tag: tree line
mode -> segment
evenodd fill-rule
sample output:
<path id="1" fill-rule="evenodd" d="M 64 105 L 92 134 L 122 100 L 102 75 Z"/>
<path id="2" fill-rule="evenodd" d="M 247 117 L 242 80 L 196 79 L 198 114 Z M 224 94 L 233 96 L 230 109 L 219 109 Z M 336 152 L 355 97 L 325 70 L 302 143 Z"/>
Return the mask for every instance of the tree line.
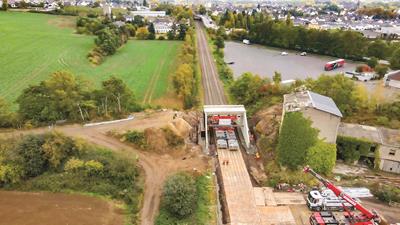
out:
<path id="1" fill-rule="evenodd" d="M 268 14 L 264 12 L 254 12 L 250 14 L 243 11 L 238 13 L 227 10 L 226 12 L 216 19 L 219 25 L 229 29 L 233 29 L 230 34 L 230 37 L 235 40 L 241 40 L 245 38 L 249 39 L 251 42 L 271 46 L 310 52 L 338 57 L 358 60 L 362 60 L 366 56 L 373 56 L 382 59 L 396 59 L 394 52 L 400 48 L 400 44 L 395 42 L 380 42 L 376 43 L 367 39 L 360 33 L 355 31 L 334 29 L 336 30 L 324 30 L 312 29 L 302 26 L 294 26 L 289 14 L 284 21 L 273 18 Z M 377 45 L 385 45 L 384 52 L 376 52 Z"/>
<path id="2" fill-rule="evenodd" d="M 195 39 L 195 34 L 193 29 L 189 28 L 185 37 L 185 40 L 179 54 L 179 59 L 178 57 L 179 64 L 175 73 L 173 76 L 173 83 L 176 94 L 183 99 L 184 104 L 184 108 L 187 109 L 198 106 L 199 102 L 199 78 L 197 65 L 197 61 Z"/>
<path id="3" fill-rule="evenodd" d="M 35 126 L 52 123 L 59 121 L 89 121 L 98 118 L 118 118 L 124 116 L 130 112 L 140 110 L 140 106 L 136 101 L 133 93 L 123 81 L 115 76 L 111 76 L 108 80 L 102 81 L 100 89 L 92 89 L 90 83 L 77 77 L 68 72 L 56 72 L 51 75 L 49 79 L 43 81 L 36 85 L 32 85 L 25 89 L 17 99 L 18 108 L 17 112 L 12 112 L 6 102 L 0 99 L 0 125 L 3 127 L 19 127 L 31 125 Z"/>
<path id="4" fill-rule="evenodd" d="M 136 33 L 135 27 L 131 24 L 125 24 L 121 26 L 118 26 L 113 23 L 112 20 L 107 17 L 100 18 L 94 17 L 79 17 L 76 23 L 77 29 L 77 33 L 84 34 L 88 34 L 97 35 L 94 41 L 96 46 L 88 54 L 88 58 L 90 62 L 96 65 L 101 64 L 105 56 L 107 56 L 115 54 L 118 48 L 125 44 L 130 37 L 134 37 Z"/>
<path id="5" fill-rule="evenodd" d="M 364 86 L 355 84 L 352 80 L 340 74 L 334 76 L 322 75 L 316 79 L 297 80 L 294 84 L 287 86 L 280 86 L 281 75 L 276 72 L 272 80 L 268 78 L 261 78 L 260 76 L 249 73 L 244 74 L 232 82 L 229 89 L 231 95 L 235 103 L 244 104 L 249 111 L 250 114 L 256 111 L 262 107 L 270 106 L 282 102 L 284 94 L 294 92 L 299 86 L 305 86 L 307 89 L 332 98 L 344 116 L 343 120 L 349 122 L 358 123 L 362 122 L 374 126 L 384 126 L 396 129 L 400 129 L 400 98 L 393 102 L 384 102 L 383 85 L 378 85 L 375 89 L 373 94 L 369 94 Z"/>
<path id="6" fill-rule="evenodd" d="M 139 180 L 139 173 L 135 161 L 117 155 L 112 153 L 107 150 L 99 149 L 80 140 L 76 140 L 58 133 L 54 132 L 0 140 L 0 188 L 24 191 L 44 191 L 55 192 L 70 191 L 86 193 L 93 193 L 120 201 L 126 204 L 130 219 L 129 220 L 130 224 L 138 224 L 138 213 L 140 209 L 140 200 L 142 189 Z"/>

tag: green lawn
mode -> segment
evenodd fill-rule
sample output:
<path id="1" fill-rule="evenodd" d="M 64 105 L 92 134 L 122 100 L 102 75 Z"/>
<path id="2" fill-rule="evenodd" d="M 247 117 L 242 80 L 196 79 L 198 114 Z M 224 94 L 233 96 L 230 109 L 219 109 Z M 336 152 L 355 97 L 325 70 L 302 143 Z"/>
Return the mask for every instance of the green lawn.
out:
<path id="1" fill-rule="evenodd" d="M 74 34 L 75 17 L 71 17 L 29 13 L 11 12 L 0 12 L 0 96 L 13 103 L 24 88 L 31 84 L 35 84 L 45 79 L 53 72 L 59 70 L 69 71 L 90 81 L 97 86 L 111 75 L 122 78 L 134 92 L 140 102 L 148 102 L 162 96 L 167 92 L 169 83 L 168 76 L 175 67 L 175 62 L 181 42 L 175 41 L 143 41 L 131 40 L 119 50 L 115 55 L 107 57 L 105 61 L 99 66 L 92 66 L 86 58 L 87 53 L 94 47 L 94 37 Z"/>

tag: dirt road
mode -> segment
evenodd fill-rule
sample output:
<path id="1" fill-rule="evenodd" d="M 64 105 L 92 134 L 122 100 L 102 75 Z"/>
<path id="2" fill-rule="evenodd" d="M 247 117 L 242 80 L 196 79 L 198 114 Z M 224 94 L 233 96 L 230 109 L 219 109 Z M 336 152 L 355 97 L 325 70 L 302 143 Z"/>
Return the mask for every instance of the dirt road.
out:
<path id="1" fill-rule="evenodd" d="M 125 220 L 124 210 L 119 208 L 112 202 L 93 197 L 74 194 L 52 193 L 32 193 L 8 191 L 0 191 L 0 225 L 32 225 L 36 224 L 45 225 L 55 225 L 53 224 L 66 225 L 70 224 L 79 225 L 123 225 Z"/>
<path id="2" fill-rule="evenodd" d="M 103 146 L 112 150 L 125 154 L 129 157 L 139 157 L 139 164 L 144 171 L 145 175 L 144 194 L 143 204 L 141 212 L 141 225 L 153 225 L 155 216 L 157 215 L 163 183 L 167 177 L 179 171 L 189 171 L 195 168 L 200 171 L 205 171 L 208 167 L 208 159 L 197 152 L 184 153 L 172 156 L 168 154 L 162 155 L 156 153 L 140 151 L 127 144 L 123 143 L 116 139 L 105 135 L 109 131 L 114 131 L 121 132 L 130 129 L 143 130 L 149 127 L 163 127 L 170 121 L 175 114 L 171 111 L 153 113 L 150 115 L 143 113 L 136 114 L 134 120 L 112 124 L 102 125 L 90 127 L 83 127 L 80 125 L 69 125 L 52 128 L 52 130 L 59 131 L 69 136 L 80 138 L 97 145 Z M 40 133 L 50 130 L 47 128 L 40 128 L 26 131 L 19 131 L 0 133 L 0 136 L 12 136 L 30 133 Z"/>
<path id="3" fill-rule="evenodd" d="M 197 45 L 199 56 L 199 60 L 201 68 L 202 76 L 202 82 L 204 93 L 204 105 L 221 105 L 227 103 L 227 99 L 225 95 L 223 86 L 220 80 L 215 62 L 209 48 L 204 28 L 201 22 L 196 22 L 196 27 Z"/>

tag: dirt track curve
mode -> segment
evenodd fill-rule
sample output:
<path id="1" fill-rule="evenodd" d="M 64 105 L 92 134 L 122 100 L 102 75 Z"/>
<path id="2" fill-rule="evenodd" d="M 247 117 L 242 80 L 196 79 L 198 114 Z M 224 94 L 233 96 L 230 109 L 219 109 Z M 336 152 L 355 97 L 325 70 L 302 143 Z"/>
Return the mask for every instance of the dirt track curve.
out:
<path id="1" fill-rule="evenodd" d="M 91 143 L 111 149 L 111 150 L 125 154 L 129 157 L 140 157 L 138 162 L 145 174 L 145 179 L 143 205 L 141 211 L 141 225 L 153 225 L 155 217 L 158 211 L 163 184 L 167 177 L 179 171 L 188 171 L 194 168 L 200 171 L 206 170 L 208 166 L 208 162 L 206 158 L 192 153 L 187 153 L 178 157 L 174 157 L 167 154 L 161 155 L 156 153 L 140 151 L 127 144 L 106 135 L 107 131 L 116 131 L 121 132 L 130 129 L 142 130 L 148 127 L 160 127 L 164 126 L 173 118 L 173 111 L 155 113 L 150 116 L 138 115 L 134 120 L 112 124 L 89 127 L 84 127 L 80 125 L 69 125 L 52 128 L 52 130 L 58 131 L 70 136 L 83 139 Z M 48 131 L 50 128 L 39 128 L 30 130 L 23 131 L 1 132 L 0 136 L 5 137 L 33 133 L 42 133 Z"/>

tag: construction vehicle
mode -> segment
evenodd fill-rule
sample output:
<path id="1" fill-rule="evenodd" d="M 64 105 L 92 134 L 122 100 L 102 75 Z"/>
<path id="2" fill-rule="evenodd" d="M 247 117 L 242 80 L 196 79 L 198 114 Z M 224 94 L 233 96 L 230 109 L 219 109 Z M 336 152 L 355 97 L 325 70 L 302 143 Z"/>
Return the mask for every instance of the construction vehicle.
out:
<path id="1" fill-rule="evenodd" d="M 309 209 L 315 211 L 328 211 L 326 210 L 335 211 L 345 211 L 344 207 L 346 207 L 351 210 L 354 210 L 354 207 L 343 199 L 339 197 L 335 196 L 327 196 L 317 190 L 314 190 L 310 191 L 307 197 L 306 202 Z"/>
<path id="2" fill-rule="evenodd" d="M 336 196 L 342 198 L 348 203 L 352 205 L 356 210 L 360 211 L 360 214 L 356 214 L 348 209 L 345 205 L 343 206 L 345 211 L 343 219 L 337 219 L 332 213 L 332 217 L 337 221 L 335 223 L 332 219 L 332 223 L 329 224 L 346 225 L 369 225 L 386 224 L 374 210 L 372 212 L 364 207 L 341 190 L 328 180 L 324 178 L 320 175 L 311 169 L 310 167 L 306 166 L 303 171 L 312 175 L 317 179 L 327 188 L 333 191 Z M 310 223 L 313 225 L 323 225 L 328 224 L 325 220 L 321 213 L 322 212 L 314 212 L 310 217 Z M 331 218 L 328 219 L 331 220 Z"/>

